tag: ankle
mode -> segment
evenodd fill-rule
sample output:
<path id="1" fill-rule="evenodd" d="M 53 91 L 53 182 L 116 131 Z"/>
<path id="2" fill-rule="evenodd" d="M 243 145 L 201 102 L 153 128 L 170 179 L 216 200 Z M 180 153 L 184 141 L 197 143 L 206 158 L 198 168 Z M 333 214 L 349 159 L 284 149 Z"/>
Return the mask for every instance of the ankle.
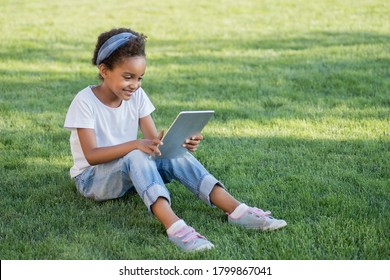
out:
<path id="1" fill-rule="evenodd" d="M 169 227 L 180 219 L 174 212 L 170 206 L 169 202 L 164 198 L 160 197 L 156 200 L 156 201 L 151 207 L 152 212 L 158 220 L 162 223 L 166 230 L 167 229 L 170 228 Z"/>
<path id="2" fill-rule="evenodd" d="M 177 221 L 172 224 L 166 231 L 168 235 L 169 236 L 173 235 L 176 232 L 186 226 L 188 225 L 184 222 L 185 221 L 181 219 Z"/>
<path id="3" fill-rule="evenodd" d="M 237 200 L 222 187 L 216 184 L 210 193 L 210 199 L 211 203 L 215 205 L 217 207 L 225 212 L 230 213 L 234 211 L 240 204 L 241 203 Z"/>
<path id="4" fill-rule="evenodd" d="M 244 203 L 242 203 L 233 210 L 235 211 L 232 211 L 229 215 L 232 219 L 236 219 L 243 215 L 247 210 L 249 207 Z"/>

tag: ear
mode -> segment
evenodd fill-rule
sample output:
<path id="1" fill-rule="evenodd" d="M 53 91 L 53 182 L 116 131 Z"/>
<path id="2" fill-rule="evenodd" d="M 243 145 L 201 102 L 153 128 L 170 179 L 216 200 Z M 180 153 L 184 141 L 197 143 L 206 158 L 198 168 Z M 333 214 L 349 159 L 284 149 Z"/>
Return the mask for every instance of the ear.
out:
<path id="1" fill-rule="evenodd" d="M 101 63 L 98 68 L 99 68 L 99 73 L 102 78 L 103 76 L 103 79 L 105 79 L 109 76 L 108 75 L 109 70 L 105 64 Z"/>

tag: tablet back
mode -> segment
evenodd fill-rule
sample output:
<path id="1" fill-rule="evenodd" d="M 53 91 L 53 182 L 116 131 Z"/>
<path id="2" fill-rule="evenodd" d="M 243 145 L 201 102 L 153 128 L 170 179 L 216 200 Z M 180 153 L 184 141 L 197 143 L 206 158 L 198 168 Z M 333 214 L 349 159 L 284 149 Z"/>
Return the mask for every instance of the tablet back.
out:
<path id="1" fill-rule="evenodd" d="M 161 156 L 156 155 L 155 158 L 170 158 L 182 156 L 188 150 L 182 146 L 187 139 L 200 133 L 210 119 L 213 115 L 214 111 L 210 110 L 208 111 L 184 111 L 180 112 L 174 121 L 166 132 L 162 140 L 165 145 L 159 146 L 160 153 L 161 151 Z"/>

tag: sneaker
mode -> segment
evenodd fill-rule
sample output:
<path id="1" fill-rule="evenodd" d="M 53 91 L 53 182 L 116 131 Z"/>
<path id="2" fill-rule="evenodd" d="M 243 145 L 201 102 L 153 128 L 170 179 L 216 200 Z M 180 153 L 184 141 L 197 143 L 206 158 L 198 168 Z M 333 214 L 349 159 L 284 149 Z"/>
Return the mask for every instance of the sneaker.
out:
<path id="1" fill-rule="evenodd" d="M 215 246 L 203 236 L 196 232 L 193 228 L 189 226 L 186 226 L 181 229 L 177 231 L 173 234 L 168 236 L 168 239 L 176 245 L 183 250 L 187 252 L 194 251 L 199 251 L 204 250 L 211 249 Z"/>
<path id="2" fill-rule="evenodd" d="M 283 220 L 278 220 L 269 215 L 272 213 L 269 211 L 264 211 L 261 209 L 248 207 L 248 209 L 240 216 L 236 218 L 232 218 L 228 213 L 228 221 L 233 224 L 236 224 L 248 229 L 257 229 L 263 231 L 270 231 L 279 229 L 286 226 L 288 224 Z"/>

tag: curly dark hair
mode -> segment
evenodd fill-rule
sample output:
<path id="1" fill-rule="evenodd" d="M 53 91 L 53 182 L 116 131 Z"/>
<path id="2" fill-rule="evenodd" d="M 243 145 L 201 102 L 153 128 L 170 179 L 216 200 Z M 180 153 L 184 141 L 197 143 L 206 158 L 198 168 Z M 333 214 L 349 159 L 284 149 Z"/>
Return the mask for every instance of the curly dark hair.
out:
<path id="1" fill-rule="evenodd" d="M 129 32 L 135 35 L 135 37 L 132 37 L 128 42 L 121 46 L 116 50 L 108 57 L 104 59 L 101 63 L 104 63 L 108 69 L 112 70 L 114 66 L 121 62 L 124 58 L 138 56 L 142 56 L 146 57 L 145 48 L 145 44 L 147 37 L 143 34 L 132 30 L 127 28 L 116 28 L 104 33 L 100 34 L 97 41 L 92 60 L 92 64 L 95 65 L 97 60 L 99 50 L 106 40 L 117 34 L 125 32 Z M 102 77 L 98 76 L 102 79 Z"/>

